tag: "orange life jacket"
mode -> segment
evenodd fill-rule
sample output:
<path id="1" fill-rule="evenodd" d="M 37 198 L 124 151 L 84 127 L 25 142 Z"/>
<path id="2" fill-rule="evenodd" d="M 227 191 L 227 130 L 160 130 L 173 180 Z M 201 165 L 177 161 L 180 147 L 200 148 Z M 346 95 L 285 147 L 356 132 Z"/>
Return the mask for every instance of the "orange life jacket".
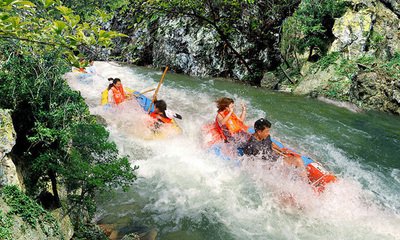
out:
<path id="1" fill-rule="evenodd" d="M 113 93 L 114 102 L 118 105 L 119 104 L 125 100 L 125 94 L 122 84 L 119 87 L 113 86 L 111 89 Z"/>
<path id="2" fill-rule="evenodd" d="M 172 119 L 165 117 L 164 118 L 161 114 L 153 112 L 149 114 L 151 115 L 150 116 L 154 118 L 159 120 L 164 123 L 172 123 Z"/>
<path id="3" fill-rule="evenodd" d="M 247 132 L 248 128 L 234 113 L 232 113 L 229 119 L 226 121 L 224 125 L 225 125 L 231 134 L 232 135 L 237 133 L 241 131 Z M 229 111 L 227 110 L 226 110 L 219 113 L 224 118 L 228 115 Z M 216 118 L 216 124 L 218 124 L 218 120 Z"/>
<path id="4" fill-rule="evenodd" d="M 227 140 L 227 139 L 223 133 L 223 132 L 216 118 L 216 120 L 212 123 L 203 126 L 202 130 L 207 137 L 206 142 L 209 146 L 217 143 L 220 142 Z"/>

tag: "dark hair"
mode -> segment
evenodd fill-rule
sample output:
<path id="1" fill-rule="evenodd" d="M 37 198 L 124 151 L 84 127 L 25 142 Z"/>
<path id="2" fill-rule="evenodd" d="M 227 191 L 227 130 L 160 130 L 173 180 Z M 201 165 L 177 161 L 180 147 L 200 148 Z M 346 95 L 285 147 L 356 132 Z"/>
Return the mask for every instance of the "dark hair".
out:
<path id="1" fill-rule="evenodd" d="M 117 82 L 121 82 L 122 81 L 118 78 L 110 78 L 112 77 L 108 78 L 108 81 L 112 81 L 111 85 L 110 83 L 107 89 L 110 90 Z"/>
<path id="2" fill-rule="evenodd" d="M 163 116 L 163 117 L 167 117 L 165 112 L 167 108 L 167 105 L 165 101 L 163 100 L 158 100 L 154 102 L 154 104 L 155 108 L 156 108 L 160 111 Z"/>
<path id="3" fill-rule="evenodd" d="M 268 120 L 264 118 L 261 118 L 259 119 L 254 123 L 254 127 L 255 131 L 261 131 L 265 129 L 266 128 L 271 128 L 271 124 Z"/>
<path id="4" fill-rule="evenodd" d="M 218 111 L 219 112 L 223 111 L 232 103 L 234 103 L 234 100 L 230 98 L 222 97 L 224 98 L 221 98 L 217 100 L 216 100 Z"/>

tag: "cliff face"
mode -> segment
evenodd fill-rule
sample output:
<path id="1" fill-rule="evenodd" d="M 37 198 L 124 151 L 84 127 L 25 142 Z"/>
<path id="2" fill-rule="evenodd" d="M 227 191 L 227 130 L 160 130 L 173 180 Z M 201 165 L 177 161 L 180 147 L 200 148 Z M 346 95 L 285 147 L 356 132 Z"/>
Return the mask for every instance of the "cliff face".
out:
<path id="1" fill-rule="evenodd" d="M 303 75 L 298 79 L 299 83 L 294 92 L 300 94 L 309 94 L 315 92 L 324 96 L 352 102 L 363 108 L 370 109 L 375 109 L 396 114 L 400 114 L 400 41 L 400 33 L 399 4 L 394 1 L 351 0 L 345 14 L 340 18 L 336 19 L 332 31 L 336 38 L 329 49 L 329 56 L 314 64 L 304 64 L 302 68 Z M 322 68 L 321 64 L 329 65 Z"/>

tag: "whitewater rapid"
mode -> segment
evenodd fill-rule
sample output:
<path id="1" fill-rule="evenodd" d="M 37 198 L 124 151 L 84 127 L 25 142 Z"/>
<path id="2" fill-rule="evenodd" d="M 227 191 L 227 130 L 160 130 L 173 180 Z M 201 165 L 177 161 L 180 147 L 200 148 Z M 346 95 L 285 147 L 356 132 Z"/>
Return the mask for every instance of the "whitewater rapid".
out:
<path id="1" fill-rule="evenodd" d="M 113 77 L 121 78 L 123 86 L 138 90 L 156 86 L 163 72 L 149 69 L 144 69 L 104 62 L 95 62 L 97 74 L 93 76 L 74 73 L 65 74 L 71 88 L 80 91 L 90 109 L 91 113 L 102 117 L 106 120 L 111 139 L 116 143 L 122 155 L 128 155 L 132 165 L 139 165 L 138 179 L 130 191 L 121 194 L 110 202 L 101 204 L 99 215 L 114 214 L 121 218 L 126 217 L 155 227 L 159 232 L 159 239 L 195 239 L 395 239 L 400 239 L 400 195 L 396 192 L 400 187 L 391 181 L 400 175 L 394 168 L 392 177 L 382 176 L 377 172 L 363 166 L 361 162 L 348 158 L 345 152 L 323 137 L 312 134 L 301 136 L 301 142 L 293 144 L 300 135 L 298 126 L 283 123 L 278 120 L 274 122 L 272 134 L 282 141 L 290 143 L 300 151 L 308 155 L 320 157 L 321 162 L 335 172 L 340 179 L 337 183 L 329 185 L 323 194 L 317 196 L 306 183 L 291 180 L 273 168 L 269 170 L 263 167 L 261 163 L 243 163 L 240 167 L 233 161 L 223 161 L 202 147 L 201 127 L 215 119 L 216 108 L 214 101 L 219 97 L 226 96 L 234 98 L 236 103 L 244 102 L 248 107 L 248 116 L 246 121 L 250 126 L 256 119 L 266 116 L 265 112 L 253 106 L 252 102 L 255 97 L 249 97 L 213 87 L 217 80 L 209 79 L 199 79 L 200 84 L 183 84 L 174 78 L 189 78 L 175 74 L 168 74 L 158 96 L 167 102 L 168 108 L 182 115 L 184 120 L 176 120 L 183 130 L 183 135 L 157 140 L 145 140 L 149 132 L 145 123 L 150 119 L 141 109 L 135 101 L 128 101 L 117 109 L 104 108 L 100 103 L 100 95 L 109 83 L 106 78 Z M 282 203 L 282 193 L 292 195 L 296 200 L 297 206 L 289 206 Z M 284 131 L 291 128 L 292 135 L 279 135 L 278 129 Z M 347 132 L 345 123 L 342 128 Z M 324 118 L 316 114 L 315 118 Z M 330 158 L 330 162 L 323 161 Z"/>

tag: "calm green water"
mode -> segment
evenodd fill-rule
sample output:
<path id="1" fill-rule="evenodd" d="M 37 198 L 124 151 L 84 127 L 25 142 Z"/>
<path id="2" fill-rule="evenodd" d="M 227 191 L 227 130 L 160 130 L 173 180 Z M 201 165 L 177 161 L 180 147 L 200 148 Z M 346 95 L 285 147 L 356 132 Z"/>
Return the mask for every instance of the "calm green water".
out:
<path id="1" fill-rule="evenodd" d="M 140 166 L 137 183 L 127 192 L 103 193 L 99 198 L 98 220 L 102 223 L 115 223 L 119 232 L 144 231 L 152 228 L 158 231 L 156 239 L 400 239 L 400 118 L 381 113 L 371 112 L 356 113 L 312 99 L 267 91 L 222 80 L 194 78 L 182 75 L 169 73 L 158 97 L 167 100 L 169 108 L 181 114 L 184 120 L 178 122 L 184 131 L 182 136 L 161 140 L 148 141 L 139 136 L 140 123 L 143 118 L 134 103 L 121 110 L 110 113 L 98 106 L 99 93 L 107 84 L 105 77 L 120 77 L 124 85 L 134 89 L 143 89 L 156 84 L 161 75 L 160 71 L 134 67 L 119 67 L 105 63 L 96 63 L 101 77 L 94 77 L 90 83 L 77 80 L 74 87 L 80 89 L 95 114 L 100 114 L 110 122 L 111 137 L 118 145 L 122 153 L 129 155 L 133 165 Z M 220 159 L 202 147 L 201 126 L 214 120 L 216 109 L 213 101 L 220 96 L 233 97 L 237 103 L 244 102 L 248 107 L 247 124 L 252 125 L 259 117 L 267 117 L 272 123 L 272 135 L 288 146 L 319 161 L 338 176 L 339 182 L 333 184 L 322 194 L 318 196 L 304 183 L 291 180 L 279 171 L 265 169 L 257 163 L 237 165 Z M 280 197 L 282 193 L 290 194 L 296 199 L 298 207 L 284 205 Z"/>

